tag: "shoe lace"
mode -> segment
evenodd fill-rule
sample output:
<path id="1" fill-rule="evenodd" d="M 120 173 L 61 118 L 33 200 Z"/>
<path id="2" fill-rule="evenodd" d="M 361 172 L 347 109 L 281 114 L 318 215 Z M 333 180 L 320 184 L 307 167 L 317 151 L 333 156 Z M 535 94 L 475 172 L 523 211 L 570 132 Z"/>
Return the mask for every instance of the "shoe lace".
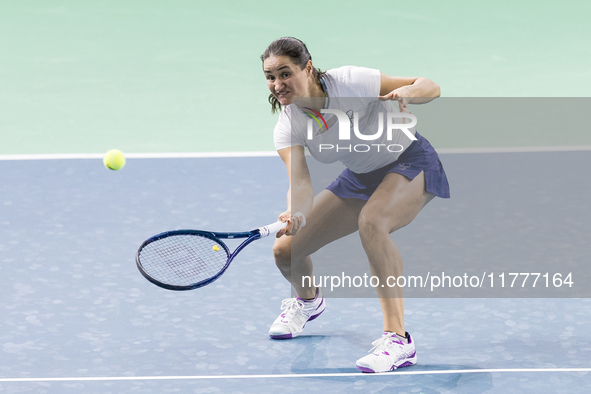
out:
<path id="1" fill-rule="evenodd" d="M 304 302 L 296 298 L 290 298 L 282 300 L 281 308 L 283 317 L 292 317 L 299 312 L 302 312 L 304 308 Z"/>
<path id="2" fill-rule="evenodd" d="M 390 336 L 385 335 L 380 338 L 372 342 L 373 348 L 369 350 L 368 354 L 373 352 L 378 353 L 389 350 L 390 349 L 396 345 L 397 343 L 392 340 L 394 339 Z"/>

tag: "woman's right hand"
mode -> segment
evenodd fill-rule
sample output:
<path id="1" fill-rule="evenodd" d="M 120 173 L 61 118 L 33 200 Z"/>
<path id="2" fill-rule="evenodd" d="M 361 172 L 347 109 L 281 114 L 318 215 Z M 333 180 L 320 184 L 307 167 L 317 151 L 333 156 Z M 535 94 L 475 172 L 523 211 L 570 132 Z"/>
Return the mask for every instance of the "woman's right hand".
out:
<path id="1" fill-rule="evenodd" d="M 276 235 L 277 239 L 284 235 L 292 236 L 296 234 L 299 230 L 299 229 L 305 225 L 306 220 L 303 214 L 299 212 L 293 215 L 292 216 L 291 211 L 286 211 L 279 215 L 278 220 L 282 222 L 287 222 L 288 224 L 285 228 L 281 229 Z"/>

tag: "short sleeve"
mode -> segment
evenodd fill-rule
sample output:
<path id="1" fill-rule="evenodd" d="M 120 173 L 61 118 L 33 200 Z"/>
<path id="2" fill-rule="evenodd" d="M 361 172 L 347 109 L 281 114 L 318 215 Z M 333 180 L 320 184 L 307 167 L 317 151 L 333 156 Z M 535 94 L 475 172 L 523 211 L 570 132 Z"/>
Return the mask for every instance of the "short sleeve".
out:
<path id="1" fill-rule="evenodd" d="M 350 89 L 353 97 L 378 97 L 380 92 L 381 80 L 380 70 L 363 67 L 351 66 L 344 66 L 339 68 L 331 70 L 334 77 Z"/>
<path id="2" fill-rule="evenodd" d="M 280 150 L 286 148 L 296 145 L 300 145 L 305 146 L 305 142 L 300 139 L 295 133 L 292 133 L 291 118 L 291 110 L 290 106 L 285 106 L 287 107 L 283 107 L 278 119 L 274 129 L 274 145 L 276 150 Z"/>

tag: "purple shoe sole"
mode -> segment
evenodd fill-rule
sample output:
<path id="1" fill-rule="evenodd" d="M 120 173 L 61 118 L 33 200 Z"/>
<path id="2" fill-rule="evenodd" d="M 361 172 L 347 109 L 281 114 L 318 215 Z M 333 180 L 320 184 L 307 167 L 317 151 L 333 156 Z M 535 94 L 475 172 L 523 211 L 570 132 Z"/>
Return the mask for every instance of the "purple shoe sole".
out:
<path id="1" fill-rule="evenodd" d="M 410 366 L 415 365 L 412 362 L 408 361 L 395 368 L 393 370 L 398 368 Z"/>
<path id="2" fill-rule="evenodd" d="M 271 339 L 290 339 L 292 338 L 292 334 L 290 332 L 289 334 L 271 335 L 270 336 Z"/>
<path id="3" fill-rule="evenodd" d="M 389 371 L 385 371 L 388 372 L 393 371 L 399 368 L 415 365 L 416 364 L 410 361 L 406 361 L 399 366 L 398 367 L 394 365 Z M 369 368 L 357 366 L 357 368 L 361 371 L 365 373 L 376 373 L 375 371 Z"/>

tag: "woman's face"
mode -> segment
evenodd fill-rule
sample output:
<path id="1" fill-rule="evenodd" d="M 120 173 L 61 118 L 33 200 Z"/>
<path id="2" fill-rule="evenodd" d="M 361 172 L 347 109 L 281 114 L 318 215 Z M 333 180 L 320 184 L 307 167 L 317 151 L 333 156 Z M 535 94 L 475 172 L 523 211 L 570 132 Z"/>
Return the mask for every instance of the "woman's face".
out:
<path id="1" fill-rule="evenodd" d="M 308 91 L 308 81 L 311 69 L 311 62 L 303 69 L 299 66 L 293 63 L 288 56 L 275 56 L 271 55 L 263 61 L 263 69 L 266 77 L 267 85 L 270 91 L 279 101 L 282 106 L 290 105 L 293 97 L 305 97 L 309 96 Z"/>

